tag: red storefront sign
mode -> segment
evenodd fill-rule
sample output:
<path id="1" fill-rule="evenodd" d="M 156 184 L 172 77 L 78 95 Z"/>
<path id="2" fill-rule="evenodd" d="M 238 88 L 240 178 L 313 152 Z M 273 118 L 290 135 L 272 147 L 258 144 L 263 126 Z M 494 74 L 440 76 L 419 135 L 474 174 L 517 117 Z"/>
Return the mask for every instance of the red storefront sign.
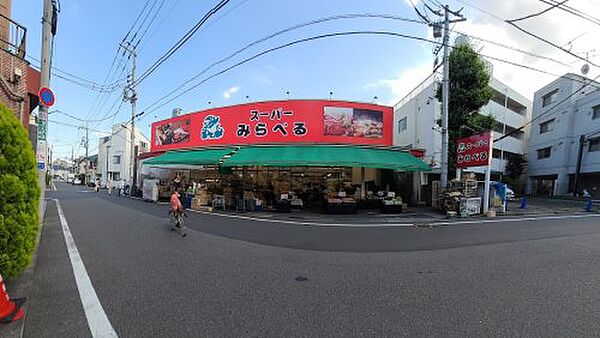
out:
<path id="1" fill-rule="evenodd" d="M 474 135 L 466 138 L 459 139 L 457 143 L 457 168 L 461 168 L 481 166 L 485 166 L 489 165 L 492 157 L 492 136 L 491 132 L 487 132 L 478 135 Z"/>
<path id="2" fill-rule="evenodd" d="M 393 108 L 372 104 L 325 100 L 289 100 L 251 103 L 205 110 L 152 123 L 152 151 L 218 145 L 268 144 L 281 143 L 328 143 L 390 146 L 392 142 L 392 126 Z"/>

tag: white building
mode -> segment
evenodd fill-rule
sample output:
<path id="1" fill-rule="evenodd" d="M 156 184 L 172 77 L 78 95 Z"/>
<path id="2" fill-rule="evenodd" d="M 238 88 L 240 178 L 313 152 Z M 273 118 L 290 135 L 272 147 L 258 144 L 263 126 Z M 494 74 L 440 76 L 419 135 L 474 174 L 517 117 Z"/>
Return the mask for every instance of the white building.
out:
<path id="1" fill-rule="evenodd" d="M 579 192 L 586 189 L 597 197 L 600 193 L 600 83 L 596 82 L 586 86 L 588 79 L 579 75 L 568 73 L 540 89 L 534 93 L 533 112 L 529 142 L 528 179 L 528 192 L 532 194 L 547 195 L 561 195 L 570 193 L 574 190 L 576 167 L 577 167 L 580 138 L 583 134 L 585 138 L 582 156 Z"/>
<path id="2" fill-rule="evenodd" d="M 118 124 L 112 127 L 111 134 L 107 136 L 99 138 L 97 173 L 101 180 L 103 186 L 118 186 L 122 180 L 129 181 L 131 176 L 130 167 L 132 158 L 131 153 L 131 129 L 130 125 Z M 150 142 L 147 137 L 142 134 L 140 130 L 136 128 L 135 132 L 136 154 L 148 151 Z"/>
<path id="3" fill-rule="evenodd" d="M 431 81 L 413 94 L 400 101 L 394 108 L 394 125 L 393 144 L 399 146 L 405 146 L 425 150 L 425 161 L 433 167 L 432 175 L 440 174 L 441 150 L 441 129 L 436 122 L 441 119 L 441 103 L 435 99 L 436 83 Z M 507 133 L 512 132 L 525 124 L 530 119 L 531 102 L 523 96 L 493 77 L 490 82 L 490 86 L 493 90 L 493 96 L 489 103 L 480 109 L 480 114 L 493 116 L 497 122 L 494 132 L 495 139 Z M 518 131 L 494 144 L 492 167 L 492 172 L 498 174 L 504 174 L 506 165 L 510 156 L 522 155 L 527 153 L 527 143 L 526 131 Z M 472 168 L 476 172 L 483 172 L 483 168 Z"/>

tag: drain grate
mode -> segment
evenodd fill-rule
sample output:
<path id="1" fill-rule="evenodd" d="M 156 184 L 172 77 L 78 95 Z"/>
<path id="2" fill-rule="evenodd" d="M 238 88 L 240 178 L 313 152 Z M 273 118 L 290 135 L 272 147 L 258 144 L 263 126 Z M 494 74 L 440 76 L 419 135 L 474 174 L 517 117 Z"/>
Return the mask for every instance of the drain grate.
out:
<path id="1" fill-rule="evenodd" d="M 295 279 L 296 281 L 301 282 L 308 281 L 308 278 L 303 276 L 297 276 Z"/>

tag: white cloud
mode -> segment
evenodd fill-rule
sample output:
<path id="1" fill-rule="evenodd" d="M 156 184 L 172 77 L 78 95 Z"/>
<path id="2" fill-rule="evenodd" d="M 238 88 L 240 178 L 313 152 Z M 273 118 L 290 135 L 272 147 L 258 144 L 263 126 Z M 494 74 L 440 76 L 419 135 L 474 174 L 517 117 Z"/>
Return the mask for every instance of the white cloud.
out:
<path id="1" fill-rule="evenodd" d="M 498 19 L 512 19 L 538 12 L 548 7 L 541 2 L 526 0 L 500 1 L 473 0 L 468 2 L 474 6 L 467 6 L 464 11 L 467 21 L 454 24 L 454 32 L 461 32 L 495 42 L 494 43 L 472 40 L 484 55 L 548 72 L 557 75 L 551 75 L 517 66 L 497 60 L 488 60 L 494 65 L 494 77 L 506 84 L 531 100 L 535 91 L 549 83 L 559 76 L 569 72 L 580 73 L 580 69 L 584 62 L 562 51 L 526 34 Z M 598 54 L 600 50 L 597 40 L 598 27 L 591 23 L 559 9 L 555 8 L 539 16 L 518 22 L 519 26 L 559 45 L 563 45 L 585 57 L 584 51 L 594 49 L 589 55 Z M 433 57 L 425 59 L 421 64 L 396 72 L 396 76 L 377 80 L 364 86 L 365 91 L 380 88 L 387 88 L 391 94 L 390 104 L 395 103 L 407 94 L 431 72 Z M 594 17 L 600 17 L 600 7 L 593 3 L 598 0 L 578 0 L 566 3 L 571 6 Z M 500 46 L 500 44 L 506 45 L 555 59 L 568 65 L 561 65 L 555 62 L 528 55 Z M 588 77 L 592 78 L 600 74 L 600 68 L 592 66 Z M 465 5 L 455 0 L 451 5 L 452 8 L 459 8 Z M 474 8 L 476 6 L 498 17 L 494 18 Z M 600 63 L 600 54 L 590 61 Z M 570 44 L 568 43 L 575 38 L 578 38 Z"/>
<path id="2" fill-rule="evenodd" d="M 238 92 L 240 88 L 239 86 L 232 86 L 224 91 L 222 95 L 224 99 L 229 100 L 233 95 L 234 94 Z"/>
<path id="3" fill-rule="evenodd" d="M 363 86 L 364 90 L 369 90 L 381 88 L 387 88 L 391 94 L 391 98 L 386 104 L 391 105 L 395 104 L 432 73 L 433 67 L 431 63 L 427 62 L 418 65 L 401 72 L 395 78 L 381 79 Z"/>

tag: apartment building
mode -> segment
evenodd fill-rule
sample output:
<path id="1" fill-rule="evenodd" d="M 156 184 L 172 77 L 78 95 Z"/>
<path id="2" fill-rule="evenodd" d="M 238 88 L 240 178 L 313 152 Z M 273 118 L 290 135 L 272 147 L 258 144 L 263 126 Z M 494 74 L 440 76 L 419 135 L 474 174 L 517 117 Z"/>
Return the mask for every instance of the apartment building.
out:
<path id="1" fill-rule="evenodd" d="M 96 176 L 100 178 L 103 186 L 118 186 L 125 181 L 129 182 L 131 175 L 131 162 L 132 158 L 131 153 L 131 129 L 130 124 L 117 124 L 112 127 L 110 135 L 99 138 L 98 157 Z M 150 142 L 147 137 L 143 135 L 139 129 L 135 127 L 135 151 L 136 155 L 140 153 L 149 151 L 149 146 Z"/>
<path id="2" fill-rule="evenodd" d="M 531 129 L 529 140 L 528 183 L 528 193 L 535 195 L 563 195 L 572 193 L 575 188 L 575 184 L 580 143 L 583 139 L 578 194 L 585 189 L 595 196 L 600 196 L 600 84 L 577 74 L 567 73 L 535 92 L 534 96 Z"/>
<path id="3" fill-rule="evenodd" d="M 425 150 L 424 160 L 434 168 L 431 173 L 423 175 L 438 179 L 440 171 L 442 138 L 441 129 L 436 123 L 441 117 L 441 104 L 435 97 L 437 83 L 432 80 L 419 88 L 394 106 L 394 118 L 395 122 L 393 140 L 394 145 L 403 146 Z M 497 79 L 491 78 L 490 85 L 493 91 L 493 96 L 487 105 L 481 108 L 480 114 L 493 116 L 497 123 L 494 129 L 494 139 L 511 132 L 513 134 L 495 143 L 493 149 L 492 174 L 497 177 L 506 173 L 506 166 L 511 157 L 527 154 L 527 128 L 523 131 L 516 131 L 530 119 L 531 103 L 528 99 Z M 470 168 L 471 171 L 483 173 L 484 168 Z M 421 183 L 426 184 L 427 180 Z"/>

